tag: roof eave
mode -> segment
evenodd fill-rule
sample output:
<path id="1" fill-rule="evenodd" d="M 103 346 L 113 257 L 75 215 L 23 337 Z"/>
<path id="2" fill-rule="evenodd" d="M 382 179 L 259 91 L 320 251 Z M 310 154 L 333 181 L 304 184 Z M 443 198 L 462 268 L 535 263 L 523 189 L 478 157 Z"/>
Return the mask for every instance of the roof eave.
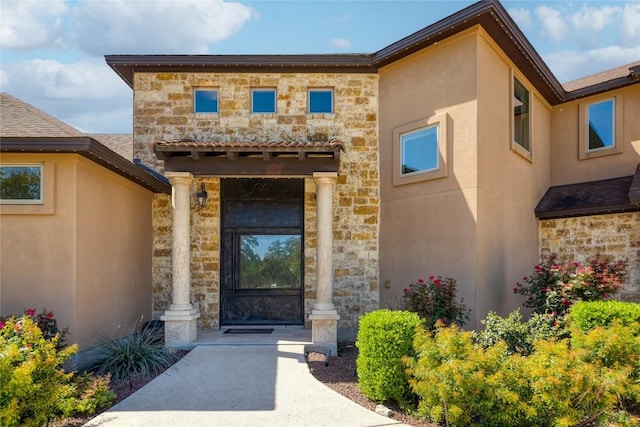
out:
<path id="1" fill-rule="evenodd" d="M 67 153 L 80 155 L 130 180 L 155 193 L 162 193 L 171 194 L 171 187 L 168 183 L 153 176 L 92 138 L 85 136 L 77 137 L 0 137 L 0 151 L 8 153 Z"/>

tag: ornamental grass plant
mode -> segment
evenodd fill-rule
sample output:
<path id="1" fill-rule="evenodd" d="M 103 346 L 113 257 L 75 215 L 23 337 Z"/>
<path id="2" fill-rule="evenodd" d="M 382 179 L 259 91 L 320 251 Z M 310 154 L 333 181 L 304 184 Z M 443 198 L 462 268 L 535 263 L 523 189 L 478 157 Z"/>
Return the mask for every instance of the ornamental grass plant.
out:
<path id="1" fill-rule="evenodd" d="M 112 380 L 117 382 L 127 380 L 131 381 L 140 376 L 154 375 L 165 370 L 176 362 L 176 356 L 164 347 L 163 341 L 158 339 L 157 331 L 152 328 L 146 328 L 142 326 L 142 318 L 140 318 L 133 327 L 129 328 L 118 326 L 115 333 L 98 335 L 96 341 L 96 352 L 90 363 L 83 368 L 101 375 L 110 375 Z"/>

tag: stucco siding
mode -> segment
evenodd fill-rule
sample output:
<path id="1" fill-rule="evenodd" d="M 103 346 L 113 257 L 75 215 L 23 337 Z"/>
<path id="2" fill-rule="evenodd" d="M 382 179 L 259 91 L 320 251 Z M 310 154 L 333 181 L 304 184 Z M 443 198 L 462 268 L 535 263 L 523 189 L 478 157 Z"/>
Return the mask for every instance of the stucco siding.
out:
<path id="1" fill-rule="evenodd" d="M 602 94 L 555 106 L 552 111 L 551 136 L 551 185 L 559 185 L 583 182 L 633 175 L 640 160 L 640 122 L 638 113 L 640 109 L 640 85 L 634 85 L 621 89 L 615 90 Z M 605 156 L 579 160 L 580 145 L 579 136 L 579 127 L 584 125 L 579 118 L 579 108 L 590 103 L 613 98 L 622 103 L 622 140 L 616 142 L 622 144 L 622 152 Z"/>
<path id="2" fill-rule="evenodd" d="M 381 273 L 381 306 L 397 306 L 406 287 L 412 282 L 430 275 L 439 275 L 456 278 L 460 294 L 472 308 L 475 303 L 476 292 L 477 234 L 477 106 L 476 102 L 477 82 L 477 51 L 475 31 L 468 31 L 434 47 L 427 49 L 380 70 L 380 87 L 381 235 L 380 269 Z M 444 113 L 448 116 L 447 167 L 449 176 L 403 185 L 393 185 L 393 161 L 397 161 L 398 155 L 393 145 L 393 129 L 413 121 Z"/>
<path id="3" fill-rule="evenodd" d="M 44 191 L 53 191 L 52 198 L 45 206 L 47 213 L 41 214 L 24 214 L 19 212 L 22 206 L 14 205 L 14 214 L 3 212 L 0 216 L 0 288 L 2 293 L 0 311 L 2 315 L 14 314 L 19 315 L 24 309 L 33 308 L 39 312 L 43 308 L 54 312 L 61 327 L 69 327 L 72 334 L 70 341 L 76 340 L 76 314 L 74 309 L 76 301 L 75 289 L 76 281 L 75 269 L 76 251 L 75 239 L 76 235 L 76 186 L 75 155 L 17 154 L 3 153 L 0 159 L 4 163 L 44 163 L 46 168 L 51 168 L 53 183 L 44 182 Z"/>
<path id="4" fill-rule="evenodd" d="M 152 248 L 151 205 L 152 193 L 82 157 L 78 157 L 77 169 L 77 273 L 76 300 L 77 320 L 76 335 L 85 339 L 78 343 L 84 346 L 95 343 L 95 333 L 114 333 L 117 327 L 132 328 L 138 320 L 147 321 L 151 319 L 151 258 Z"/>
<path id="5" fill-rule="evenodd" d="M 478 40 L 478 193 L 477 300 L 474 310 L 478 319 L 483 319 L 490 310 L 505 315 L 520 305 L 520 300 L 512 292 L 513 287 L 532 267 L 538 261 L 538 242 L 537 223 L 534 213 L 535 207 L 549 186 L 550 120 L 550 108 L 489 38 L 482 33 Z M 512 96 L 511 81 L 515 75 L 529 88 L 531 107 L 531 159 L 527 159 L 511 148 L 512 137 L 510 123 L 512 114 L 510 101 Z"/>

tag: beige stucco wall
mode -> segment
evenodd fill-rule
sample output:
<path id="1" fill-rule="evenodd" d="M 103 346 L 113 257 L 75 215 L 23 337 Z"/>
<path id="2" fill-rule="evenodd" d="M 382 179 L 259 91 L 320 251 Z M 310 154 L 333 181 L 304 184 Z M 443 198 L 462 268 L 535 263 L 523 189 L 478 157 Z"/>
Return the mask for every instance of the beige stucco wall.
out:
<path id="1" fill-rule="evenodd" d="M 2 315 L 21 314 L 25 308 L 33 308 L 39 311 L 45 309 L 53 311 L 62 327 L 69 326 L 73 334 L 70 339 L 75 341 L 76 312 L 74 308 L 76 301 L 75 289 L 76 285 L 75 265 L 76 251 L 75 240 L 76 234 L 75 155 L 57 155 L 17 154 L 3 153 L 0 157 L 2 163 L 44 163 L 45 176 L 53 177 L 53 186 L 51 180 L 44 182 L 45 199 L 52 196 L 43 207 L 46 213 L 24 214 L 19 212 L 30 210 L 27 206 L 12 206 L 14 214 L 9 213 L 8 205 L 0 205 L 0 264 L 1 302 L 0 311 Z"/>
<path id="2" fill-rule="evenodd" d="M 76 247 L 76 282 L 77 320 L 76 331 L 78 337 L 90 337 L 97 331 L 113 332 L 117 326 L 132 327 L 141 317 L 143 321 L 151 320 L 151 268 L 152 240 L 151 209 L 153 193 L 108 170 L 82 157 L 78 157 L 76 168 L 77 222 Z"/>
<path id="3" fill-rule="evenodd" d="M 515 284 L 538 260 L 538 234 L 534 209 L 549 185 L 549 152 L 550 108 L 532 91 L 532 162 L 511 149 L 511 82 L 514 66 L 481 29 L 475 28 L 381 70 L 380 86 L 381 182 L 381 305 L 394 306 L 401 298 L 403 288 L 420 277 L 440 275 L 456 278 L 459 286 L 459 294 L 472 310 L 472 318 L 467 327 L 480 327 L 479 321 L 491 310 L 505 314 L 521 305 L 511 290 Z M 394 127 L 438 113 L 446 113 L 450 116 L 448 177 L 393 187 L 392 159 L 396 155 L 391 141 Z M 519 78 L 532 88 L 519 73 Z"/>
<path id="4" fill-rule="evenodd" d="M 628 87 L 589 97 L 556 106 L 552 109 L 551 138 L 551 185 L 560 185 L 633 175 L 640 160 L 640 122 L 638 113 L 640 109 L 640 85 L 636 84 Z M 623 125 L 622 134 L 622 153 L 581 160 L 578 156 L 579 150 L 579 139 L 578 135 L 580 123 L 579 116 L 579 107 L 583 105 L 608 99 L 615 96 L 617 100 L 622 100 Z"/>
<path id="5" fill-rule="evenodd" d="M 78 155 L 70 154 L 28 154 L 22 155 L 2 154 L 1 162 L 42 162 L 53 171 L 53 187 L 45 180 L 44 189 L 52 192 L 52 209 L 43 214 L 20 214 L 13 205 L 11 215 L 5 209 L 0 216 L 1 250 L 0 278 L 2 295 L 0 310 L 2 314 L 21 313 L 24 308 L 47 309 L 54 312 L 61 327 L 69 326 L 68 340 L 79 344 L 82 350 L 95 342 L 95 333 L 114 332 L 114 325 L 132 325 L 141 314 L 150 319 L 151 275 L 151 205 L 152 193 Z"/>
<path id="6" fill-rule="evenodd" d="M 334 299 L 341 317 L 338 326 L 341 331 L 353 331 L 362 313 L 378 308 L 378 227 L 379 221 L 378 124 L 378 75 L 371 74 L 298 73 L 294 74 L 262 73 L 243 74 L 231 73 L 140 73 L 135 75 L 134 102 L 134 157 L 141 158 L 144 163 L 162 171 L 162 162 L 158 161 L 152 151 L 152 144 L 157 141 L 188 137 L 200 140 L 227 141 L 326 141 L 335 137 L 344 142 L 346 150 L 341 154 L 339 175 L 334 194 Z M 192 275 L 191 298 L 202 313 L 197 325 L 202 328 L 219 328 L 219 259 L 220 181 L 213 176 L 198 177 L 192 188 L 193 195 L 204 181 L 209 195 L 209 201 L 204 209 L 191 206 L 191 267 Z M 153 316 L 158 318 L 171 302 L 171 210 L 169 197 L 157 196 L 154 202 Z M 309 314 L 315 300 L 315 187 L 311 179 L 307 178 L 305 184 L 305 315 Z M 308 87 L 334 87 L 335 114 L 306 114 Z M 219 114 L 192 114 L 192 88 L 209 86 L 219 88 Z M 269 87 L 277 89 L 277 114 L 250 114 L 250 91 L 251 87 Z"/>
<path id="7" fill-rule="evenodd" d="M 477 218 L 478 212 L 477 167 L 477 45 L 475 33 L 469 32 L 420 52 L 380 70 L 380 130 L 381 216 L 380 242 L 381 306 L 395 306 L 401 299 L 402 291 L 409 284 L 430 275 L 439 275 L 456 278 L 459 286 L 459 293 L 473 309 L 475 302 L 477 251 Z M 393 129 L 416 120 L 433 116 L 440 113 L 448 113 L 449 157 L 447 177 L 393 187 Z"/>
<path id="8" fill-rule="evenodd" d="M 534 209 L 549 187 L 550 129 L 550 107 L 488 36 L 481 32 L 478 41 L 478 206 L 477 225 L 478 229 L 477 262 L 477 297 L 475 311 L 483 319 L 490 310 L 505 315 L 521 305 L 521 299 L 511 291 L 514 286 L 538 262 L 538 229 Z M 512 90 L 510 84 L 514 74 L 530 91 L 531 115 L 531 160 L 525 158 L 511 148 L 512 137 L 510 127 Z"/>

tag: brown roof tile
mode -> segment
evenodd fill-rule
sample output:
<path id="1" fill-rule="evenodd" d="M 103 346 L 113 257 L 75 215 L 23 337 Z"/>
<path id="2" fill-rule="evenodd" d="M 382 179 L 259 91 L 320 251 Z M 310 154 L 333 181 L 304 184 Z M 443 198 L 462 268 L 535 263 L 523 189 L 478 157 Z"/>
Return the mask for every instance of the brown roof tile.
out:
<path id="1" fill-rule="evenodd" d="M 640 164 L 636 167 L 636 172 L 633 179 L 631 186 L 629 190 L 629 199 L 631 203 L 639 207 L 640 207 Z"/>
<path id="2" fill-rule="evenodd" d="M 550 187 L 535 209 L 536 216 L 540 219 L 547 219 L 621 212 L 638 210 L 638 206 L 634 206 L 630 200 L 630 192 L 634 180 L 634 176 L 616 178 Z"/>
<path id="3" fill-rule="evenodd" d="M 86 135 L 93 138 L 131 162 L 133 159 L 133 138 L 132 134 L 95 134 L 91 133 Z"/>
<path id="4" fill-rule="evenodd" d="M 295 151 L 320 150 L 320 151 L 340 149 L 344 151 L 344 144 L 335 138 L 328 141 L 257 141 L 198 141 L 186 139 L 181 140 L 161 141 L 154 143 L 154 149 L 157 151 L 177 151 L 184 150 L 207 151 L 260 151 L 264 150 L 269 151 L 283 151 L 288 150 Z"/>
<path id="5" fill-rule="evenodd" d="M 0 136 L 5 137 L 58 137 L 83 136 L 82 132 L 29 104 L 17 99 L 6 93 L 0 93 Z"/>
<path id="6" fill-rule="evenodd" d="M 604 83 L 620 78 L 626 77 L 630 75 L 630 68 L 640 66 L 640 60 L 632 63 L 587 76 L 565 83 L 561 86 L 568 92 L 570 92 L 588 87 Z"/>

